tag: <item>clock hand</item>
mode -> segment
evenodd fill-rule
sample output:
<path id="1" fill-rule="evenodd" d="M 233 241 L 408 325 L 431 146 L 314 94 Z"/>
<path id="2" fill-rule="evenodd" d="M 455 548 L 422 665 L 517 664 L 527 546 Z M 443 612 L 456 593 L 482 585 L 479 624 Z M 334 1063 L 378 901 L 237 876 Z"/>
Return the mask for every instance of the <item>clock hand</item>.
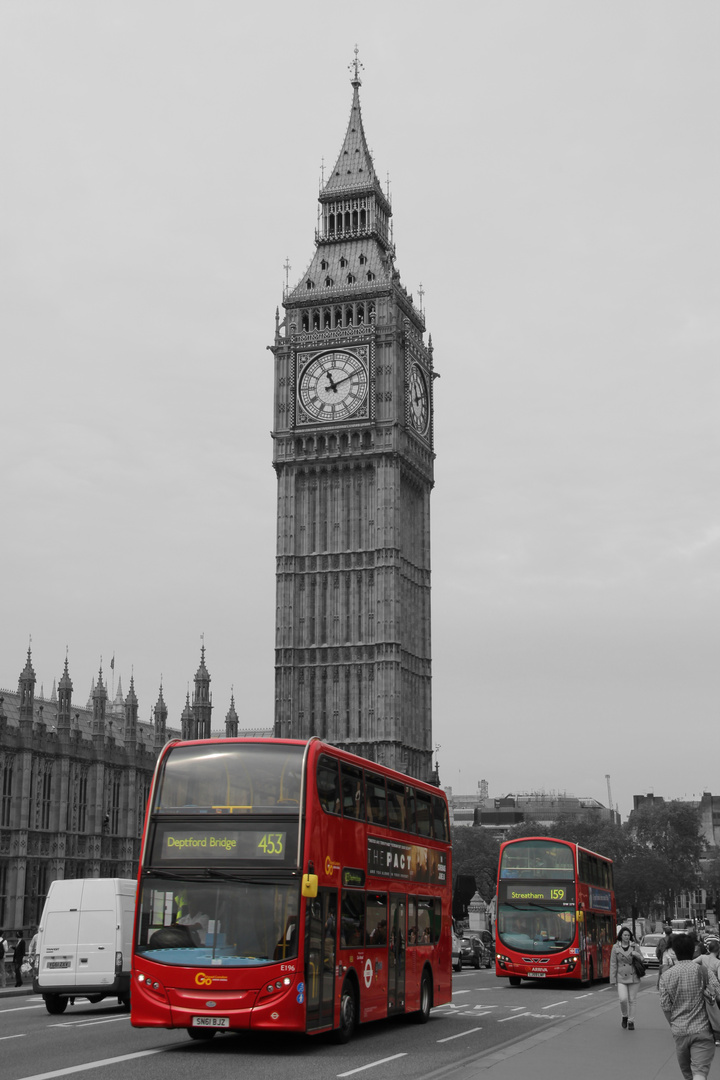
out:
<path id="1" fill-rule="evenodd" d="M 331 389 L 332 391 L 337 393 L 337 384 L 333 382 L 333 380 L 330 371 L 325 371 L 328 381 L 329 385 L 328 389 Z"/>
<path id="2" fill-rule="evenodd" d="M 333 389 L 335 389 L 344 382 L 352 378 L 357 372 L 351 372 L 350 374 L 345 376 L 337 381 L 337 382 L 333 384 Z"/>

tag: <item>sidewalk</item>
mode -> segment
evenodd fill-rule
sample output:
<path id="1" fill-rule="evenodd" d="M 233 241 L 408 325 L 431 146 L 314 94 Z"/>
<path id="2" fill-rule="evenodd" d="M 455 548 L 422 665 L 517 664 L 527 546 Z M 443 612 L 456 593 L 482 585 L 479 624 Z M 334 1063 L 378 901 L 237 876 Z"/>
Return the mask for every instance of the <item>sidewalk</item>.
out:
<path id="1" fill-rule="evenodd" d="M 6 985 L 6 987 L 0 987 L 0 1000 L 11 997 L 32 995 L 33 993 L 32 983 L 30 982 L 20 987 L 16 987 L 13 985 Z"/>
<path id="2" fill-rule="evenodd" d="M 658 993 L 653 985 L 640 992 L 637 1003 L 636 1030 L 632 1032 L 621 1029 L 621 1018 L 616 993 L 610 990 L 601 995 L 593 1009 L 528 1038 L 466 1065 L 453 1074 L 453 1080 L 563 1080 L 574 1075 L 586 1080 L 682 1080 L 671 1031 L 660 1008 Z M 708 1080 L 720 1077 L 720 1047 L 718 1047 Z"/>

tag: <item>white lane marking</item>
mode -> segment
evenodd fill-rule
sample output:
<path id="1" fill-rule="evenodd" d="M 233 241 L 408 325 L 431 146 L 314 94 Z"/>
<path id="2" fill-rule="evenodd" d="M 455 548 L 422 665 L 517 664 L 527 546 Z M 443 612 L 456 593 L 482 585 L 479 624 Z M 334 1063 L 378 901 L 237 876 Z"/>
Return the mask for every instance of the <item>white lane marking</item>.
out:
<path id="1" fill-rule="evenodd" d="M 386 1063 L 408 1055 L 405 1053 L 400 1053 L 389 1057 L 385 1058 L 337 1075 L 340 1077 L 346 1077 Z M 27 1080 L 35 1080 L 35 1078 L 27 1078 Z"/>
<path id="2" fill-rule="evenodd" d="M 505 1022 L 509 1020 L 527 1017 L 532 1015 L 527 1011 L 520 1013 L 515 1013 L 514 1015 L 503 1018 L 497 1021 L 500 1023 Z"/>
<path id="3" fill-rule="evenodd" d="M 568 999 L 563 1001 L 562 1001 L 549 1005 L 542 1007 L 544 1009 L 548 1009 L 556 1007 L 563 1004 L 566 1004 Z"/>
<path id="4" fill-rule="evenodd" d="M 481 1027 L 477 1027 L 442 1039 L 436 1040 L 437 1043 L 442 1043 L 477 1032 L 481 1031 L 483 1029 Z"/>
<path id="5" fill-rule="evenodd" d="M 105 1023 L 121 1021 L 130 1021 L 128 1016 L 115 1017 L 105 1018 L 97 1020 L 93 1019 L 81 1019 L 73 1021 L 69 1020 L 64 1022 L 48 1025 L 50 1027 L 58 1027 L 60 1028 L 82 1026 L 92 1026 Z"/>
<path id="6" fill-rule="evenodd" d="M 472 992 L 471 990 L 459 990 L 451 992 L 453 997 L 462 994 L 468 994 Z"/>
<path id="7" fill-rule="evenodd" d="M 44 1003 L 36 1003 L 32 1005 L 11 1008 L 5 1009 L 0 1009 L 0 1015 L 7 1013 L 18 1011 L 26 1011 L 32 1009 L 41 1009 L 45 1008 Z"/>
<path id="8" fill-rule="evenodd" d="M 4 1041 L 4 1040 L 13 1038 L 26 1037 L 26 1033 L 12 1035 L 0 1037 L 0 1041 Z"/>
<path id="9" fill-rule="evenodd" d="M 110 1065 L 129 1061 L 164 1052 L 168 1048 L 159 1048 L 106 1059 L 102 1059 L 84 1064 L 77 1064 L 70 1067 L 39 1074 L 34 1074 L 24 1077 L 18 1078 L 18 1080 L 53 1080 L 57 1077 L 72 1075 L 93 1069 Z"/>
<path id="10" fill-rule="evenodd" d="M 575 1000 L 581 1000 L 586 997 L 593 996 L 592 993 L 585 993 L 587 994 L 579 995 L 573 999 Z"/>

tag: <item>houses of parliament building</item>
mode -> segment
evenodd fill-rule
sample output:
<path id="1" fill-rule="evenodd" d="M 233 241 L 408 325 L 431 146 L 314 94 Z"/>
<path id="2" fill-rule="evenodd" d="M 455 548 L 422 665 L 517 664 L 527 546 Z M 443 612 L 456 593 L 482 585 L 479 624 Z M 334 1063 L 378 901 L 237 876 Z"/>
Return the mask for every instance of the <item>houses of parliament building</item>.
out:
<path id="1" fill-rule="evenodd" d="M 207 738 L 213 735 L 270 735 L 270 730 L 238 731 L 238 716 L 232 694 L 223 729 L 211 730 L 212 698 L 203 645 L 192 697 L 188 693 L 178 728 L 168 726 L 168 712 L 161 684 L 151 723 L 138 720 L 138 702 L 132 677 L 127 695 L 123 697 L 120 681 L 111 701 L 101 667 L 85 705 L 75 704 L 68 659 L 49 699 L 35 693 L 36 681 L 30 648 L 15 692 L 0 689 L 0 928 L 29 928 L 38 923 L 50 882 L 59 878 L 106 877 L 134 877 L 137 873 L 143 825 L 152 776 L 158 752 L 169 738 Z"/>

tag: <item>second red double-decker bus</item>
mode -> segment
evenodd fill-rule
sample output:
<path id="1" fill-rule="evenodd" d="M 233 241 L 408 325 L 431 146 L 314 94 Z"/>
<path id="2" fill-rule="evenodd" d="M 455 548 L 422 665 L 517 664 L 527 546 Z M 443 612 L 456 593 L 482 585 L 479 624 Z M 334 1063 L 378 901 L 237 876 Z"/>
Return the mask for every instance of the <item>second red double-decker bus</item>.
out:
<path id="1" fill-rule="evenodd" d="M 451 869 L 447 803 L 443 791 L 313 739 L 308 741 L 231 739 L 168 743 L 159 757 L 152 788 L 141 857 L 133 957 L 131 1005 L 134 1026 L 182 1027 L 194 1038 L 207 1038 L 222 1030 L 329 1031 L 345 1042 L 359 1022 L 407 1012 L 426 1021 L 431 1007 L 451 1000 Z"/>
<path id="2" fill-rule="evenodd" d="M 616 916 L 612 860 L 567 841 L 546 837 L 535 837 L 507 841 L 500 848 L 496 909 L 496 976 L 509 978 L 511 985 L 520 985 L 521 979 L 574 979 L 586 983 L 609 975 L 610 954 L 616 933 Z"/>

